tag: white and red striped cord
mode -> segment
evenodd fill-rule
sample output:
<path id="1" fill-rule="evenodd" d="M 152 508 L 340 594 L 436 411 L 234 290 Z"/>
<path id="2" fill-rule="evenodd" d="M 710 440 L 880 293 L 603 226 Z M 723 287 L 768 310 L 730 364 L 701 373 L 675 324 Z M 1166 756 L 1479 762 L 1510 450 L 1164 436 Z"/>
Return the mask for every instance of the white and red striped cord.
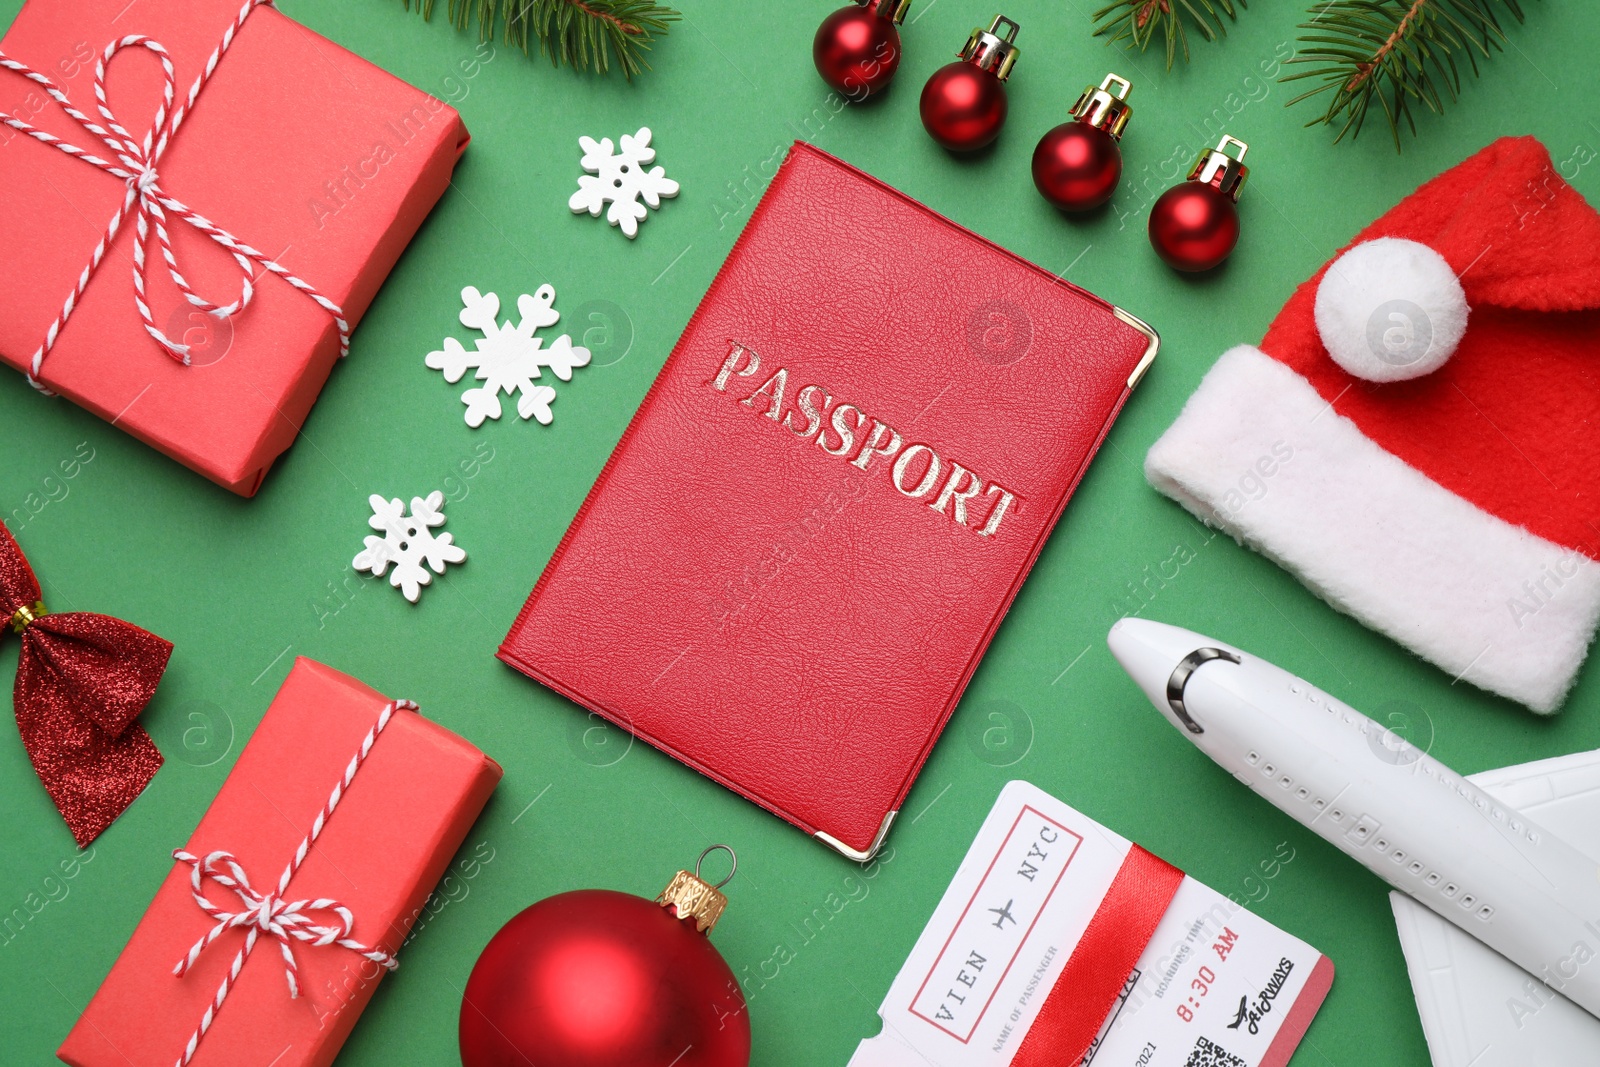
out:
<path id="1" fill-rule="evenodd" d="M 391 971 L 399 965 L 392 955 L 351 939 L 355 918 L 350 910 L 332 898 L 289 901 L 283 895 L 376 742 L 396 710 L 417 710 L 415 702 L 393 701 L 382 709 L 357 750 L 280 877 L 275 892 L 263 895 L 256 891 L 236 858 L 222 849 L 200 858 L 182 849 L 174 851 L 174 859 L 191 865 L 192 892 L 198 906 L 216 922 L 176 966 L 173 973 L 181 978 L 213 942 L 232 929 L 247 927 L 247 935 L 174 1067 L 185 1067 L 191 1060 L 228 995 L 262 932 L 277 940 L 284 962 L 290 997 L 298 997 L 297 966 L 291 943 L 298 941 L 316 946 L 340 945 Z M 204 893 L 207 878 L 238 895 L 242 906 L 238 911 L 217 906 Z M 336 922 L 317 922 L 323 916 L 333 917 Z"/>
<path id="2" fill-rule="evenodd" d="M 142 35 L 128 35 L 109 44 L 96 64 L 94 92 L 104 127 L 74 107 L 67 96 L 50 78 L 0 51 L 0 66 L 38 83 L 75 123 L 106 146 L 117 162 L 109 161 L 52 135 L 9 113 L 0 112 L 0 123 L 98 168 L 125 183 L 127 193 L 29 364 L 28 381 L 42 391 L 48 392 L 39 380 L 44 357 L 50 352 L 130 212 L 134 213 L 136 232 L 133 250 L 134 301 L 146 331 L 166 352 L 184 364 L 189 364 L 189 347 L 167 337 L 156 325 L 146 297 L 146 246 L 152 225 L 171 279 L 191 306 L 215 317 L 226 318 L 243 310 L 254 296 L 253 263 L 274 274 L 316 302 L 333 317 L 338 330 L 341 358 L 348 353 L 350 328 L 342 309 L 310 284 L 165 192 L 156 167 L 246 19 L 257 7 L 272 4 L 275 0 L 246 0 L 183 101 L 174 111 L 176 74 L 167 50 L 158 42 Z M 141 144 L 119 123 L 108 105 L 104 81 L 109 62 L 125 47 L 142 47 L 159 57 L 164 75 L 163 100 Z M 221 306 L 196 293 L 180 270 L 166 226 L 168 211 L 230 252 L 243 273 L 239 299 Z"/>

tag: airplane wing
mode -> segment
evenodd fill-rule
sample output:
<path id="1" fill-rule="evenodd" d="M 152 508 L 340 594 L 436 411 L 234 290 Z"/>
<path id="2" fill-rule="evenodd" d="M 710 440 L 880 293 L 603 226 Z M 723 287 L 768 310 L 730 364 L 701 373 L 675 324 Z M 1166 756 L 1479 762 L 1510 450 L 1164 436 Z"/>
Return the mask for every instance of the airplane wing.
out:
<path id="1" fill-rule="evenodd" d="M 1434 1067 L 1600 1067 L 1600 1020 L 1550 990 L 1540 981 L 1403 894 L 1390 893 L 1400 940 Z M 1600 751 L 1593 750 L 1467 776 L 1496 799 L 1537 819 L 1541 825 L 1591 856 L 1600 855 Z M 1600 967 L 1600 941 L 1587 947 L 1593 957 L 1572 966 Z"/>

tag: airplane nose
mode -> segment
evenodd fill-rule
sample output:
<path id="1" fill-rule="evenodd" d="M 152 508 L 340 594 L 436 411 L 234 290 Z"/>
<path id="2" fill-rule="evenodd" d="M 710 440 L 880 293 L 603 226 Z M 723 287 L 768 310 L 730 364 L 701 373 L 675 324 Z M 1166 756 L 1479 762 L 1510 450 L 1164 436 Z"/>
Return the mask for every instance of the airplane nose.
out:
<path id="1" fill-rule="evenodd" d="M 1182 628 L 1150 620 L 1128 617 L 1118 621 L 1108 633 L 1107 644 L 1113 656 L 1156 708 L 1169 718 L 1173 718 L 1166 691 L 1167 683 L 1176 667 L 1184 658 L 1197 649 L 1219 644 L 1212 639 Z"/>

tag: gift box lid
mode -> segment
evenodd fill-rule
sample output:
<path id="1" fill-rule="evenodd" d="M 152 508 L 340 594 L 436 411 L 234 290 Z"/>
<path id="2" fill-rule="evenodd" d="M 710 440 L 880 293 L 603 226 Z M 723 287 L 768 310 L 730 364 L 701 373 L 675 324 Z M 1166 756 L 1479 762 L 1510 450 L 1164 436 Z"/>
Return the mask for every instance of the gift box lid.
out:
<path id="1" fill-rule="evenodd" d="M 501 767 L 470 743 L 412 710 L 395 711 L 283 894 L 289 900 L 333 898 L 355 917 L 350 937 L 389 954 L 398 948 L 501 776 Z M 199 858 L 219 849 L 232 853 L 256 890 L 270 893 L 389 699 L 348 675 L 300 657 L 185 848 Z M 57 1053 L 73 1067 L 169 1067 L 180 1056 L 245 938 L 243 928 L 225 932 L 181 978 L 172 969 L 215 924 L 192 896 L 191 865 L 179 862 L 170 872 L 106 979 Z M 263 934 L 194 1056 L 196 1067 L 259 1062 L 281 1067 L 322 1067 L 331 1062 L 384 973 L 383 968 L 342 945 L 293 944 L 300 998 L 290 999 L 280 947 Z M 223 908 L 240 906 L 233 891 L 207 882 L 207 897 Z"/>
<path id="2" fill-rule="evenodd" d="M 325 295 L 354 327 L 426 213 L 442 194 L 469 138 L 455 110 L 296 23 L 268 5 L 252 8 L 154 169 L 159 190 L 266 255 Z M 134 299 L 135 218 L 128 215 L 40 368 L 43 384 L 228 488 L 250 496 L 275 457 L 291 444 L 338 354 L 339 332 L 333 314 L 257 264 L 250 306 L 222 323 L 192 306 L 170 276 L 154 233 L 147 247 L 147 303 L 156 327 L 179 343 L 196 343 L 195 365 L 183 367 L 147 334 Z M 0 292 L 0 360 L 27 371 L 129 190 L 125 181 L 13 129 L 0 127 Z M 29 0 L 0 44 L 6 54 L 48 76 L 96 123 L 95 66 L 107 42 L 137 33 L 161 43 L 169 56 L 180 103 L 241 12 L 240 0 L 193 0 L 184 4 L 127 4 L 125 0 Z M 163 93 L 161 57 L 139 45 L 115 55 L 104 82 L 108 107 L 136 141 L 152 127 Z M 243 272 L 228 252 L 168 208 L 164 213 L 174 255 L 193 291 L 218 305 L 230 304 L 242 293 Z M 115 163 L 107 144 L 72 120 L 42 87 L 16 72 L 0 71 L 0 110 Z"/>

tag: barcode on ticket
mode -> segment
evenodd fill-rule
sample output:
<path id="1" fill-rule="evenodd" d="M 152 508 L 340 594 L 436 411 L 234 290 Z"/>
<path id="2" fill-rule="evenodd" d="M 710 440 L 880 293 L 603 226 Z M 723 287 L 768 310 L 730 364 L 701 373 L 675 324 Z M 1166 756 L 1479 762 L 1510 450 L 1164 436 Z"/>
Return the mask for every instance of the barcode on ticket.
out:
<path id="1" fill-rule="evenodd" d="M 1246 1061 L 1229 1053 L 1219 1045 L 1202 1036 L 1198 1038 L 1195 1046 L 1185 1063 L 1185 1067 L 1247 1067 Z"/>

